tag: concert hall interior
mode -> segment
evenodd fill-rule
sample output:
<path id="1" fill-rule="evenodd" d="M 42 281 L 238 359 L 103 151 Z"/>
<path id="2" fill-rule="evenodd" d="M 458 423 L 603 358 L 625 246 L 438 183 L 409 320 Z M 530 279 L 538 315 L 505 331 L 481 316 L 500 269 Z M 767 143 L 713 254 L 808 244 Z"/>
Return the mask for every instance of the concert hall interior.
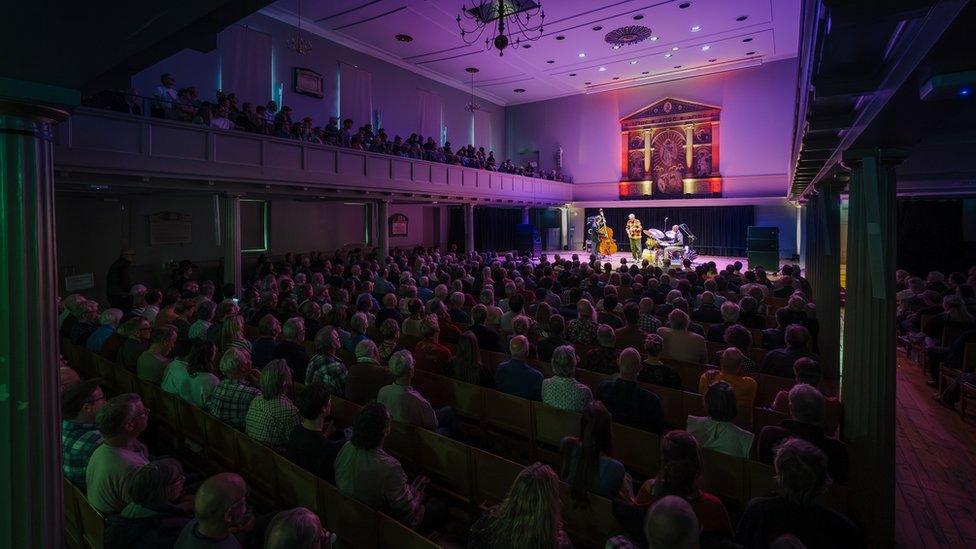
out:
<path id="1" fill-rule="evenodd" d="M 0 467 L 0 547 L 447 548 L 976 547 L 976 46 L 976 2 L 968 0 L 197 0 L 193 2 L 12 2 L 0 24 Z"/>

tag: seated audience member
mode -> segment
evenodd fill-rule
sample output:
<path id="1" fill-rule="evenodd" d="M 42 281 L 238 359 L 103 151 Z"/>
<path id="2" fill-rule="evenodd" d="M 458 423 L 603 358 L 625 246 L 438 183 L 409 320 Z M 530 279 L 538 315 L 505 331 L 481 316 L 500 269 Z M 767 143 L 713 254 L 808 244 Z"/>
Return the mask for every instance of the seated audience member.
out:
<path id="1" fill-rule="evenodd" d="M 532 322 L 527 316 L 521 315 L 515 318 L 512 323 L 512 335 L 506 338 L 504 345 L 508 347 L 512 338 L 521 335 L 525 337 L 529 342 L 529 352 L 527 358 L 536 360 L 538 356 L 535 344 L 532 341 Z"/>
<path id="2" fill-rule="evenodd" d="M 805 383 L 820 390 L 824 398 L 825 407 L 824 416 L 824 431 L 827 436 L 835 436 L 839 428 L 843 413 L 843 406 L 837 397 L 827 395 L 820 387 L 822 380 L 822 371 L 818 363 L 808 358 L 800 358 L 793 365 L 796 384 Z M 769 408 L 788 415 L 789 409 L 788 390 L 780 390 Z"/>
<path id="3" fill-rule="evenodd" d="M 780 442 L 788 438 L 799 438 L 815 446 L 825 453 L 828 459 L 828 470 L 833 481 L 839 484 L 846 484 L 848 475 L 848 453 L 846 444 L 837 439 L 826 436 L 823 429 L 824 407 L 824 398 L 818 390 L 810 385 L 801 383 L 794 386 L 789 392 L 789 403 L 790 419 L 785 420 L 778 426 L 765 426 L 760 433 L 757 445 L 757 458 L 764 463 L 772 463 L 775 449 Z"/>
<path id="4" fill-rule="evenodd" d="M 510 332 L 514 329 L 512 325 L 515 318 L 523 315 L 524 304 L 525 302 L 523 296 L 520 294 L 516 293 L 509 298 L 507 302 L 509 307 L 508 311 L 503 314 L 501 321 L 501 331 Z"/>
<path id="5" fill-rule="evenodd" d="M 133 319 L 136 323 L 135 328 L 129 333 L 127 338 L 118 351 L 117 360 L 117 364 L 132 373 L 136 374 L 138 361 L 141 356 L 149 347 L 152 331 L 149 321 L 144 318 Z"/>
<path id="6" fill-rule="evenodd" d="M 423 337 L 422 332 L 422 325 L 424 316 L 423 312 L 424 308 L 420 299 L 413 299 L 409 301 L 408 308 L 409 316 L 405 318 L 402 324 L 402 334 L 408 336 L 420 338 Z"/>
<path id="7" fill-rule="evenodd" d="M 86 490 L 86 468 L 93 453 L 102 443 L 103 438 L 96 425 L 96 415 L 105 403 L 106 399 L 97 379 L 93 379 L 71 383 L 61 394 L 61 412 L 62 469 L 65 477 L 82 490 Z"/>
<path id="8" fill-rule="evenodd" d="M 245 337 L 243 317 L 239 314 L 226 317 L 222 325 L 222 331 L 220 337 L 220 351 L 223 352 L 232 347 L 239 348 L 249 353 L 251 352 L 251 342 Z"/>
<path id="9" fill-rule="evenodd" d="M 716 324 L 709 327 L 707 334 L 707 340 L 720 343 L 724 342 L 724 334 L 727 328 L 738 324 L 740 309 L 739 305 L 728 300 L 727 302 L 722 304 L 721 309 L 722 323 Z"/>
<path id="10" fill-rule="evenodd" d="M 479 348 L 479 342 L 476 336 L 470 330 L 461 334 L 460 338 L 456 347 L 456 352 L 451 360 L 449 368 L 451 377 L 464 382 L 491 388 L 494 388 L 494 376 L 490 369 L 482 361 Z"/>
<path id="11" fill-rule="evenodd" d="M 273 315 L 267 314 L 258 321 L 259 338 L 251 344 L 251 354 L 253 366 L 258 369 L 261 369 L 276 356 L 274 355 L 282 329 L 280 322 Z"/>
<path id="12" fill-rule="evenodd" d="M 712 291 L 704 291 L 700 296 L 700 305 L 692 314 L 692 320 L 712 324 L 718 324 L 724 321 L 722 314 L 719 308 L 716 304 L 716 297 Z"/>
<path id="13" fill-rule="evenodd" d="M 564 437 L 560 445 L 560 478 L 572 487 L 573 499 L 580 502 L 586 501 L 588 493 L 593 493 L 612 499 L 630 500 L 632 496 L 630 479 L 622 463 L 612 457 L 611 417 L 605 406 L 599 401 L 587 403 L 582 412 L 580 423 L 580 437 Z"/>
<path id="14" fill-rule="evenodd" d="M 524 468 L 517 476 L 504 500 L 498 505 L 489 509 L 472 525 L 468 539 L 468 547 L 472 549 L 511 548 L 544 548 L 567 549 L 573 546 L 563 528 L 559 490 L 559 480 L 555 472 L 547 465 L 538 462 Z"/>
<path id="15" fill-rule="evenodd" d="M 348 339 L 343 342 L 346 350 L 353 352 L 357 344 L 361 341 L 370 339 L 367 333 L 369 326 L 369 318 L 365 312 L 356 312 L 351 318 L 349 324 L 350 331 Z"/>
<path id="16" fill-rule="evenodd" d="M 583 299 L 576 304 L 577 318 L 569 322 L 566 329 L 567 336 L 567 340 L 572 343 L 586 345 L 593 345 L 597 340 L 597 335 L 598 327 L 596 311 L 589 300 Z"/>
<path id="17" fill-rule="evenodd" d="M 675 299 L 681 298 L 683 294 L 678 290 L 673 289 L 666 292 L 666 295 L 664 303 L 658 306 L 655 311 L 655 316 L 669 316 L 670 314 L 675 308 L 673 304 Z M 662 291 L 664 286 L 664 280 L 666 275 L 662 275 L 661 279 Z"/>
<path id="18" fill-rule="evenodd" d="M 653 299 L 649 297 L 642 297 L 639 303 L 639 317 L 638 326 L 641 331 L 645 333 L 656 333 L 657 329 L 661 327 L 661 323 L 655 314 L 655 305 Z"/>
<path id="19" fill-rule="evenodd" d="M 215 304 L 209 300 L 203 300 L 197 306 L 194 315 L 194 320 L 190 327 L 187 335 L 190 340 L 201 340 L 205 339 L 213 318 L 215 309 Z"/>
<path id="20" fill-rule="evenodd" d="M 520 397 L 538 401 L 541 400 L 541 390 L 544 377 L 542 373 L 528 365 L 526 361 L 529 350 L 529 343 L 526 337 L 520 335 L 512 338 L 510 345 L 510 360 L 498 365 L 495 374 L 495 386 L 497 390 Z"/>
<path id="21" fill-rule="evenodd" d="M 379 331 L 381 340 L 378 349 L 378 353 L 380 360 L 387 361 L 399 349 L 398 342 L 400 334 L 399 325 L 395 319 L 388 318 L 380 323 Z"/>
<path id="22" fill-rule="evenodd" d="M 329 549 L 335 543 L 335 536 L 324 529 L 318 516 L 309 509 L 302 507 L 278 512 L 272 519 L 268 525 L 265 536 L 264 549 Z"/>
<path id="23" fill-rule="evenodd" d="M 376 316 L 376 322 L 379 326 L 388 319 L 393 319 L 399 328 L 400 324 L 402 324 L 404 317 L 398 308 L 397 298 L 393 291 L 383 294 L 382 305 Z"/>
<path id="24" fill-rule="evenodd" d="M 670 327 L 660 327 L 657 332 L 663 339 L 663 348 L 662 357 L 694 364 L 708 364 L 707 349 L 705 340 L 701 335 L 688 331 L 689 319 L 687 314 L 678 308 L 669 313 L 669 321 Z"/>
<path id="25" fill-rule="evenodd" d="M 352 438 L 340 451 L 335 462 L 336 485 L 340 491 L 359 500 L 370 507 L 380 510 L 412 528 L 435 524 L 441 517 L 434 517 L 435 513 L 428 513 L 424 501 L 424 492 L 429 480 L 420 475 L 410 483 L 399 461 L 385 452 L 383 444 L 391 429 L 391 418 L 385 407 L 378 403 L 371 403 L 364 406 L 356 417 L 352 429 Z"/>
<path id="26" fill-rule="evenodd" d="M 128 486 L 129 502 L 119 514 L 106 517 L 104 548 L 109 549 L 172 547 L 183 529 L 192 519 L 189 500 L 183 501 L 184 476 L 182 466 L 177 459 L 168 458 L 150 462 L 133 473 Z"/>
<path id="27" fill-rule="evenodd" d="M 615 346 L 619 349 L 630 347 L 637 349 L 641 349 L 643 345 L 645 336 L 644 332 L 638 327 L 639 319 L 639 308 L 637 304 L 633 303 L 627 303 L 624 307 L 623 315 L 626 325 L 615 330 Z"/>
<path id="28" fill-rule="evenodd" d="M 206 411 L 217 418 L 227 422 L 237 429 L 243 429 L 246 415 L 253 399 L 262 392 L 253 385 L 253 380 L 257 378 L 259 374 L 258 370 L 253 370 L 249 354 L 240 349 L 232 348 L 222 355 L 219 365 L 220 373 L 224 378 L 213 390 L 206 403 Z"/>
<path id="29" fill-rule="evenodd" d="M 149 322 L 150 326 L 152 326 L 160 309 L 159 305 L 162 299 L 162 294 L 160 290 L 156 289 L 150 289 L 145 292 L 144 301 L 145 306 L 139 314 Z"/>
<path id="30" fill-rule="evenodd" d="M 99 353 L 106 340 L 116 331 L 123 316 L 123 312 L 119 309 L 115 308 L 111 308 L 102 312 L 100 316 L 100 326 L 93 331 L 84 343 L 86 348 L 95 353 Z"/>
<path id="31" fill-rule="evenodd" d="M 750 330 L 739 324 L 728 327 L 725 331 L 723 338 L 724 343 L 730 348 L 736 348 L 743 354 L 743 370 L 747 372 L 757 372 L 757 365 L 749 356 L 752 346 L 752 336 Z M 720 364 L 722 353 L 725 349 L 716 352 L 714 356 L 715 363 Z"/>
<path id="32" fill-rule="evenodd" d="M 754 434 L 731 423 L 737 414 L 738 408 L 735 391 L 727 381 L 715 381 L 704 392 L 704 405 L 707 417 L 689 415 L 687 419 L 687 432 L 696 438 L 701 447 L 737 457 L 748 458 L 754 438 Z"/>
<path id="33" fill-rule="evenodd" d="M 608 374 L 612 374 L 616 372 L 617 359 L 620 351 L 615 346 L 615 334 L 613 328 L 602 323 L 598 328 L 597 339 L 599 346 L 586 352 L 585 362 L 587 369 L 601 373 Z"/>
<path id="34" fill-rule="evenodd" d="M 235 473 L 226 472 L 216 474 L 203 482 L 194 496 L 194 519 L 185 526 L 175 544 L 175 549 L 200 549 L 204 548 L 223 549 L 239 549 L 243 547 L 238 538 L 245 536 L 254 528 L 255 517 L 247 502 L 248 489 L 244 479 Z"/>
<path id="35" fill-rule="evenodd" d="M 844 516 L 814 501 L 826 490 L 828 482 L 828 459 L 825 453 L 808 442 L 797 438 L 789 438 L 775 450 L 774 463 L 779 490 L 776 496 L 756 498 L 749 502 L 738 524 L 735 541 L 747 547 L 765 547 L 784 534 L 792 534 L 806 547 L 860 548 L 864 546 L 859 529 Z"/>
<path id="36" fill-rule="evenodd" d="M 796 324 L 792 324 L 786 329 L 785 338 L 786 347 L 770 351 L 766 355 L 760 368 L 761 373 L 783 377 L 793 377 L 793 365 L 799 358 L 809 358 L 819 363 L 819 357 L 807 350 L 810 339 L 810 334 L 806 328 Z"/>
<path id="37" fill-rule="evenodd" d="M 196 341 L 191 346 L 188 354 L 170 362 L 165 371 L 161 384 L 161 388 L 168 393 L 173 394 L 185 401 L 202 408 L 215 388 L 221 382 L 215 374 L 215 364 L 217 356 L 217 349 L 213 343 L 206 341 Z"/>
<path id="38" fill-rule="evenodd" d="M 225 299 L 219 303 L 216 309 L 214 320 L 207 329 L 205 338 L 219 346 L 221 345 L 223 333 L 223 324 L 226 318 L 238 315 L 240 311 L 238 305 L 231 299 Z"/>
<path id="39" fill-rule="evenodd" d="M 482 304 L 477 304 L 471 310 L 471 318 L 472 324 L 468 330 L 476 337 L 479 348 L 488 351 L 501 352 L 499 333 L 494 330 L 486 326 L 488 310 L 486 306 Z"/>
<path id="40" fill-rule="evenodd" d="M 465 304 L 465 294 L 462 292 L 455 292 L 450 295 L 448 303 L 449 309 L 449 314 L 452 322 L 464 324 L 471 324 L 471 317 L 463 308 Z"/>
<path id="41" fill-rule="evenodd" d="M 305 345 L 305 327 L 304 320 L 299 317 L 294 317 L 287 320 L 282 327 L 281 340 L 275 348 L 273 355 L 273 359 L 284 359 L 290 368 L 293 379 L 305 381 L 309 359 Z"/>
<path id="42" fill-rule="evenodd" d="M 694 511 L 704 535 L 730 539 L 734 534 L 728 512 L 720 499 L 712 494 L 701 490 L 699 484 L 702 474 L 702 458 L 699 444 L 693 435 L 681 430 L 674 430 L 663 436 L 661 442 L 661 463 L 657 476 L 644 482 L 635 498 L 635 503 L 639 506 L 651 505 L 666 496 L 677 496 L 687 501 Z"/>
<path id="43" fill-rule="evenodd" d="M 616 379 L 604 380 L 598 386 L 595 397 L 603 403 L 611 413 L 614 422 L 659 434 L 663 427 L 663 415 L 660 397 L 653 392 L 637 385 L 637 380 L 641 367 L 641 356 L 636 350 L 628 348 L 621 352 L 618 360 L 619 374 Z"/>
<path id="44" fill-rule="evenodd" d="M 556 408 L 573 412 L 581 412 L 594 399 L 591 390 L 585 385 L 575 380 L 574 375 L 577 364 L 577 356 L 574 348 L 570 345 L 564 345 L 557 348 L 553 353 L 551 363 L 553 371 L 553 376 L 544 380 L 542 384 L 541 395 L 543 403 Z"/>
<path id="45" fill-rule="evenodd" d="M 616 330 L 624 327 L 625 323 L 615 312 L 619 304 L 617 296 L 613 294 L 607 294 L 603 301 L 603 310 L 598 313 L 597 320 L 601 325 L 607 325 Z"/>
<path id="46" fill-rule="evenodd" d="M 394 354 L 389 361 L 389 369 L 394 382 L 383 387 L 377 393 L 377 402 L 384 405 L 394 421 L 415 425 L 448 436 L 452 435 L 452 430 L 454 417 L 453 412 L 449 407 L 442 407 L 435 411 L 426 398 L 414 389 L 411 385 L 414 372 L 414 359 L 410 351 L 402 350 Z"/>
<path id="47" fill-rule="evenodd" d="M 755 298 L 751 296 L 746 296 L 740 299 L 739 305 L 740 309 L 739 324 L 749 329 L 757 329 L 761 330 L 766 328 L 766 320 L 764 315 L 759 313 L 760 302 Z"/>
<path id="48" fill-rule="evenodd" d="M 140 379 L 156 384 L 160 384 L 171 360 L 168 356 L 175 346 L 177 338 L 177 330 L 169 325 L 154 329 L 151 333 L 150 345 L 140 356 L 137 361 L 136 372 Z"/>
<path id="49" fill-rule="evenodd" d="M 548 336 L 541 339 L 536 343 L 536 349 L 539 360 L 546 362 L 551 361 L 553 353 L 557 347 L 570 344 L 564 337 L 565 323 L 564 318 L 558 314 L 552 314 L 548 320 Z"/>
<path id="50" fill-rule="evenodd" d="M 645 357 L 642 363 L 642 368 L 637 381 L 681 390 L 682 381 L 678 373 L 671 367 L 665 364 L 659 359 L 663 349 L 663 339 L 658 335 L 653 333 L 646 335 L 642 346 L 644 351 Z"/>
<path id="51" fill-rule="evenodd" d="M 379 364 L 376 344 L 370 340 L 363 340 L 356 346 L 356 363 L 349 367 L 345 383 L 345 398 L 359 404 L 364 404 L 375 399 L 380 388 L 391 383 L 393 379 L 389 369 Z"/>
<path id="52" fill-rule="evenodd" d="M 137 394 L 127 393 L 109 399 L 96 413 L 96 422 L 103 441 L 92 453 L 85 472 L 87 491 L 86 496 L 89 503 L 100 512 L 106 515 L 120 513 L 128 502 L 129 485 L 134 472 L 149 462 L 148 448 L 136 438 L 146 429 L 149 411 L 144 405 Z"/>
<path id="53" fill-rule="evenodd" d="M 132 317 L 120 324 L 114 333 L 109 336 L 102 345 L 98 353 L 103 358 L 111 362 L 118 363 L 121 349 L 129 338 L 135 335 L 141 326 L 143 319 L 139 317 Z"/>
<path id="54" fill-rule="evenodd" d="M 431 314 L 424 319 L 421 329 L 423 339 L 415 345 L 413 352 L 416 358 L 416 368 L 441 375 L 446 373 L 453 355 L 450 349 L 439 343 L 440 327 L 440 321 L 436 315 Z"/>
<path id="55" fill-rule="evenodd" d="M 694 509 L 685 499 L 677 496 L 665 496 L 651 505 L 643 519 L 642 535 L 646 542 L 636 544 L 624 535 L 617 535 L 607 541 L 606 549 L 636 549 L 640 547 L 648 547 L 652 549 L 697 549 L 703 546 L 701 541 L 707 539 L 700 525 Z M 730 546 L 726 540 L 719 540 L 713 546 L 720 547 Z M 634 538 L 640 538 L 641 534 L 632 534 Z"/>
<path id="56" fill-rule="evenodd" d="M 346 365 L 335 355 L 341 348 L 340 338 L 338 329 L 332 326 L 323 326 L 316 335 L 314 340 L 315 354 L 309 361 L 305 379 L 306 384 L 321 382 L 329 389 L 330 393 L 341 396 L 345 395 L 345 383 L 348 372 Z"/>
<path id="57" fill-rule="evenodd" d="M 301 416 L 301 422 L 292 428 L 286 444 L 286 455 L 291 461 L 320 478 L 334 484 L 334 461 L 344 440 L 335 441 L 331 439 L 336 429 L 332 417 L 331 395 L 326 385 L 320 382 L 314 382 L 305 386 L 295 399 L 295 404 Z"/>
<path id="58" fill-rule="evenodd" d="M 790 315 L 789 309 L 785 307 L 781 307 L 775 311 L 776 328 L 765 328 L 762 332 L 762 337 L 761 346 L 765 349 L 779 349 L 786 347 L 785 338 L 786 329 L 789 325 Z"/>
<path id="59" fill-rule="evenodd" d="M 758 386 L 756 380 L 744 374 L 745 357 L 737 348 L 731 347 L 720 352 L 720 369 L 711 369 L 703 373 L 699 379 L 698 394 L 705 394 L 706 390 L 714 383 L 718 381 L 723 381 L 728 383 L 735 393 L 738 411 L 736 423 L 742 425 L 752 426 L 752 418 Z"/>
<path id="60" fill-rule="evenodd" d="M 292 381 L 291 371 L 284 359 L 274 359 L 261 371 L 260 384 L 261 394 L 255 397 L 251 402 L 245 417 L 245 432 L 254 439 L 274 447 L 283 447 L 292 429 L 302 421 L 298 410 L 291 401 Z"/>

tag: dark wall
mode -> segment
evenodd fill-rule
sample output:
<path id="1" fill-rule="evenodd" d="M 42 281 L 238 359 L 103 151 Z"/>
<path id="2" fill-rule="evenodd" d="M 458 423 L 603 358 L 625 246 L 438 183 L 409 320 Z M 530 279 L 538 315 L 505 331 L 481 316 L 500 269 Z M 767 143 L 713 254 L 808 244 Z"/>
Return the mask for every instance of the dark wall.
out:
<path id="1" fill-rule="evenodd" d="M 947 273 L 953 271 L 964 271 L 976 263 L 976 235 L 972 229 L 976 215 L 976 199 L 902 199 L 898 201 L 897 254 L 896 264 L 898 268 L 905 269 L 914 274 L 923 275 L 932 269 Z"/>

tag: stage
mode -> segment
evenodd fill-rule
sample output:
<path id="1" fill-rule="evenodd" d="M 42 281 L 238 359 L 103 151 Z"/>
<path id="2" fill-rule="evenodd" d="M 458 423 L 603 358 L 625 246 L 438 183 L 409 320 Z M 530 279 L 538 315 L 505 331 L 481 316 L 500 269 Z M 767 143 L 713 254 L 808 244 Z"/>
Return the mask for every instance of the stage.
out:
<path id="1" fill-rule="evenodd" d="M 695 266 L 709 262 L 714 262 L 718 270 L 722 270 L 725 266 L 733 263 L 737 261 L 741 262 L 744 270 L 748 270 L 748 261 L 745 257 L 700 255 L 691 263 Z M 578 253 L 581 261 L 587 261 L 589 257 L 589 251 L 579 250 L 547 250 L 542 252 L 551 260 L 557 254 L 565 258 L 573 255 Z M 608 262 L 612 263 L 615 269 L 621 264 L 621 259 L 626 259 L 629 266 L 633 261 L 632 255 L 629 251 L 619 251 L 615 254 L 601 260 L 604 263 Z M 787 258 L 780 258 L 780 266 L 796 263 Z M 680 267 L 680 265 L 671 265 L 674 267 Z"/>

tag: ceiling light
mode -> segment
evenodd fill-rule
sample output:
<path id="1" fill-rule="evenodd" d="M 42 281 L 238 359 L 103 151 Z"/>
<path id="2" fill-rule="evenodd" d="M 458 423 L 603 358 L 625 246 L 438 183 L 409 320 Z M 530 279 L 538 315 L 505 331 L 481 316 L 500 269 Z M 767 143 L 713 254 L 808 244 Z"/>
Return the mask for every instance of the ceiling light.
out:
<path id="1" fill-rule="evenodd" d="M 645 75 L 649 74 L 649 71 L 644 71 L 640 74 Z"/>
<path id="2" fill-rule="evenodd" d="M 598 25 L 591 28 L 593 29 L 591 30 L 595 31 L 599 31 L 603 29 L 603 27 Z"/>
<path id="3" fill-rule="evenodd" d="M 580 52 L 578 55 L 579 58 L 583 58 L 587 56 L 586 55 L 584 52 Z"/>
<path id="4" fill-rule="evenodd" d="M 968 97 L 972 95 L 972 89 L 968 87 L 964 87 L 964 88 L 959 89 L 958 94 L 959 97 L 963 97 L 964 98 Z"/>
<path id="5" fill-rule="evenodd" d="M 629 64 L 634 65 L 638 63 L 638 60 L 633 60 L 629 62 L 631 63 Z"/>
<path id="6" fill-rule="evenodd" d="M 549 64 L 553 64 L 556 62 L 553 60 L 547 60 L 546 63 Z"/>
<path id="7" fill-rule="evenodd" d="M 679 49 L 679 47 L 678 46 L 674 46 L 670 49 L 673 51 L 678 51 Z"/>
<path id="8" fill-rule="evenodd" d="M 702 51 L 708 51 L 710 49 L 710 45 L 703 45 L 701 48 Z"/>
<path id="9" fill-rule="evenodd" d="M 757 52 L 753 51 L 750 51 L 745 54 L 747 55 L 753 55 Z"/>
<path id="10" fill-rule="evenodd" d="M 406 43 L 412 42 L 413 40 L 412 36 L 405 34 L 399 34 L 395 35 L 395 40 L 400 41 Z"/>
<path id="11" fill-rule="evenodd" d="M 674 67 L 675 69 L 679 69 L 683 66 L 681 65 L 675 65 Z"/>
<path id="12" fill-rule="evenodd" d="M 621 46 L 618 44 L 614 44 L 612 47 L 613 50 L 619 50 Z"/>
<path id="13" fill-rule="evenodd" d="M 584 85 L 589 85 L 592 83 L 588 81 L 584 83 L 586 84 Z"/>
<path id="14" fill-rule="evenodd" d="M 711 58 L 713 59 L 709 59 L 708 62 L 712 63 L 717 61 L 717 59 L 715 58 Z"/>
<path id="15" fill-rule="evenodd" d="M 522 88 L 517 88 L 513 90 L 515 94 L 516 93 L 524 93 L 526 90 Z"/>
<path id="16" fill-rule="evenodd" d="M 606 67 L 602 66 L 598 69 L 599 72 L 603 72 L 607 70 Z"/>
<path id="17" fill-rule="evenodd" d="M 635 20 L 641 20 L 645 17 L 641 14 L 636 14 L 638 15 L 634 15 L 633 18 Z"/>
<path id="18" fill-rule="evenodd" d="M 672 57 L 673 54 L 671 53 L 668 53 L 664 54 L 665 59 L 666 58 L 668 58 Z"/>
<path id="19" fill-rule="evenodd" d="M 565 39 L 565 36 L 561 35 L 559 35 L 555 37 L 556 40 L 560 40 L 560 41 Z"/>
<path id="20" fill-rule="evenodd" d="M 525 49 L 528 49 L 532 47 L 531 44 L 524 44 L 521 46 Z"/>
<path id="21" fill-rule="evenodd" d="M 745 21 L 748 17 L 747 15 L 743 15 L 736 18 L 736 21 L 740 22 Z"/>
<path id="22" fill-rule="evenodd" d="M 677 6 L 681 9 L 685 9 L 691 6 L 691 2 L 684 2 L 680 4 Z"/>
<path id="23" fill-rule="evenodd" d="M 466 69 L 465 67 L 465 71 L 473 74 L 479 72 L 479 69 L 475 67 L 467 67 Z"/>
<path id="24" fill-rule="evenodd" d="M 655 35 L 650 37 L 649 40 L 653 41 L 657 41 L 658 40 L 658 36 Z"/>
<path id="25" fill-rule="evenodd" d="M 753 38 L 749 37 L 742 40 L 742 42 L 747 43 L 753 41 Z"/>
<path id="26" fill-rule="evenodd" d="M 696 25 L 691 27 L 691 32 L 698 32 L 701 30 L 701 26 L 700 25 Z"/>
<path id="27" fill-rule="evenodd" d="M 572 77 L 574 77 L 578 75 L 575 73 L 570 73 L 569 76 Z"/>

